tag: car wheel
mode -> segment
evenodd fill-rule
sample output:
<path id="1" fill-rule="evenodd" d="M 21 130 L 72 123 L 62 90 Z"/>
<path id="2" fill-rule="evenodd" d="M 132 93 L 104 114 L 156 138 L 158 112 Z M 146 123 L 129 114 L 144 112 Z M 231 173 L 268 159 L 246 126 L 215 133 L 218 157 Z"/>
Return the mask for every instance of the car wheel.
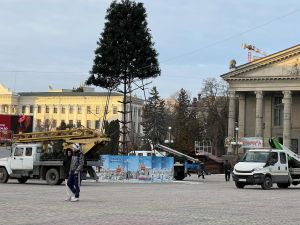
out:
<path id="1" fill-rule="evenodd" d="M 3 167 L 1 167 L 0 170 L 0 183 L 7 183 L 9 176 L 5 168 Z"/>
<path id="2" fill-rule="evenodd" d="M 261 183 L 261 185 L 262 189 L 267 190 L 271 189 L 272 185 L 272 181 L 271 177 L 267 176 L 264 178 L 262 185 Z"/>
<path id="3" fill-rule="evenodd" d="M 241 189 L 245 187 L 245 184 L 241 182 L 236 181 L 235 184 L 235 186 L 239 189 Z"/>

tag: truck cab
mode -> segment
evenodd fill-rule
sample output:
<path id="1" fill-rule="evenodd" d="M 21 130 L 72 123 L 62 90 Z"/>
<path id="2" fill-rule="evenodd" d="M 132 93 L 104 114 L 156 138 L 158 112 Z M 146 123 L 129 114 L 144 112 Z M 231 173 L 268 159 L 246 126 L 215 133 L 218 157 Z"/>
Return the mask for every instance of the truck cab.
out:
<path id="1" fill-rule="evenodd" d="M 289 163 L 289 159 L 287 154 L 285 150 L 273 149 L 253 149 L 248 151 L 238 163 L 234 166 L 233 175 L 233 179 L 237 188 L 242 188 L 246 185 L 260 185 L 264 189 L 270 189 L 275 182 L 279 188 L 286 188 L 290 186 L 293 181 L 290 171 Z"/>
<path id="2" fill-rule="evenodd" d="M 25 183 L 30 176 L 32 175 L 33 169 L 34 161 L 39 160 L 40 155 L 42 151 L 42 144 L 40 143 L 36 143 L 32 144 L 17 144 L 12 146 L 12 148 L 11 155 L 8 157 L 0 159 L 0 181 L 4 181 L 8 179 L 8 177 L 16 178 L 18 179 L 20 183 Z M 25 182 L 25 177 L 27 178 Z"/>

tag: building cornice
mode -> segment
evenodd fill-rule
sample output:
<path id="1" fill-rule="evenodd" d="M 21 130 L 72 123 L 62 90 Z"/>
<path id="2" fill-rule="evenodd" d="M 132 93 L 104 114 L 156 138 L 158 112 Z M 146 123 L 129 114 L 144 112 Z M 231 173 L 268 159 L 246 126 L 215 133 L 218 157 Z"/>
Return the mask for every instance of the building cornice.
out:
<path id="1" fill-rule="evenodd" d="M 300 45 L 295 45 L 297 46 L 292 47 L 276 53 L 270 55 L 256 60 L 249 63 L 244 64 L 237 67 L 232 71 L 228 72 L 220 76 L 225 80 L 235 80 L 234 76 L 248 72 L 272 64 L 279 62 L 300 54 Z M 252 78 L 241 78 L 237 78 L 235 79 L 241 80 L 245 79 L 246 80 L 252 80 Z M 276 77 L 271 76 L 273 77 L 271 77 L 266 78 L 270 80 L 279 79 L 275 76 Z M 293 77 L 290 79 L 298 79 L 300 78 L 295 77 Z M 285 77 L 282 79 L 289 79 L 291 78 L 289 77 Z M 254 79 L 263 79 L 267 79 L 265 78 L 253 78 Z"/>

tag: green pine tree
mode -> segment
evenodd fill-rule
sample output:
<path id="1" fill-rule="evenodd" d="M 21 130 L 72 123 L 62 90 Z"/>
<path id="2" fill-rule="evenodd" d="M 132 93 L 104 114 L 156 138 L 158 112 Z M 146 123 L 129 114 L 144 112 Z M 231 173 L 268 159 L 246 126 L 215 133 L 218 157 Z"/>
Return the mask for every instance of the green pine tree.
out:
<path id="1" fill-rule="evenodd" d="M 177 101 L 177 103 L 175 107 L 175 122 L 174 120 L 175 135 L 174 148 L 179 151 L 188 154 L 194 151 L 194 135 L 190 128 L 191 123 L 190 122 L 190 118 L 192 118 L 190 112 L 191 103 L 190 102 L 190 98 L 186 91 L 183 89 L 181 89 L 178 96 Z"/>
<path id="2" fill-rule="evenodd" d="M 155 77 L 160 75 L 160 70 L 157 58 L 158 55 L 154 47 L 146 19 L 147 15 L 143 4 L 128 0 L 123 0 L 119 3 L 114 0 L 107 11 L 105 27 L 98 42 L 97 41 L 98 47 L 95 51 L 95 55 L 94 64 L 90 72 L 90 76 L 87 81 L 87 84 L 108 88 L 115 88 L 121 83 L 125 84 L 129 81 L 135 78 L 145 79 L 146 78 Z"/>
<path id="3" fill-rule="evenodd" d="M 148 100 L 143 109 L 142 119 L 143 119 L 142 125 L 145 138 L 146 139 L 151 140 L 153 144 L 162 144 L 166 136 L 167 132 L 167 123 L 166 119 L 165 102 L 160 98 L 159 93 L 156 88 L 154 86 L 150 93 L 150 96 Z"/>

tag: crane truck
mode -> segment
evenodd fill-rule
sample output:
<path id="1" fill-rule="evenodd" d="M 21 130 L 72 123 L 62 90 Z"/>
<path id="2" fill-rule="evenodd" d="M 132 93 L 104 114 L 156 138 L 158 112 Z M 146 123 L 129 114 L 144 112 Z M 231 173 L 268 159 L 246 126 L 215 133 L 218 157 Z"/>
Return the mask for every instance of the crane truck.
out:
<path id="1" fill-rule="evenodd" d="M 189 171 L 197 172 L 198 171 L 200 166 L 204 166 L 203 165 L 200 160 L 197 159 L 183 153 L 175 150 L 171 148 L 160 144 L 157 144 L 154 146 L 155 150 L 167 152 L 169 154 L 176 156 L 176 159 L 174 165 L 174 179 L 177 180 L 183 180 L 187 175 Z"/>
<path id="2" fill-rule="evenodd" d="M 291 185 L 298 185 L 300 182 L 300 156 L 295 153 L 282 144 L 275 138 L 270 138 L 269 143 L 271 148 L 256 148 L 248 150 L 240 161 L 234 166 L 233 175 L 233 179 L 235 182 L 236 187 L 240 189 L 245 187 L 247 185 L 261 185 L 262 189 L 268 189 L 272 188 L 273 184 L 277 184 L 278 188 L 287 188 Z"/>
<path id="3" fill-rule="evenodd" d="M 111 140 L 105 135 L 95 130 L 87 129 L 71 129 L 71 130 L 40 132 L 25 133 L 14 135 L 11 150 L 11 155 L 8 157 L 0 159 L 0 183 L 6 183 L 10 178 L 17 179 L 19 183 L 26 183 L 28 179 L 39 179 L 46 180 L 48 184 L 53 185 L 61 184 L 67 175 L 64 174 L 63 161 L 63 150 L 57 151 L 51 143 L 54 141 L 62 141 L 64 150 L 71 148 L 72 144 L 77 143 L 81 144 L 83 153 L 85 156 L 85 161 L 82 179 L 86 179 L 88 173 L 91 178 L 97 180 L 98 178 L 92 166 L 101 166 L 99 154 L 99 145 L 103 145 Z"/>

